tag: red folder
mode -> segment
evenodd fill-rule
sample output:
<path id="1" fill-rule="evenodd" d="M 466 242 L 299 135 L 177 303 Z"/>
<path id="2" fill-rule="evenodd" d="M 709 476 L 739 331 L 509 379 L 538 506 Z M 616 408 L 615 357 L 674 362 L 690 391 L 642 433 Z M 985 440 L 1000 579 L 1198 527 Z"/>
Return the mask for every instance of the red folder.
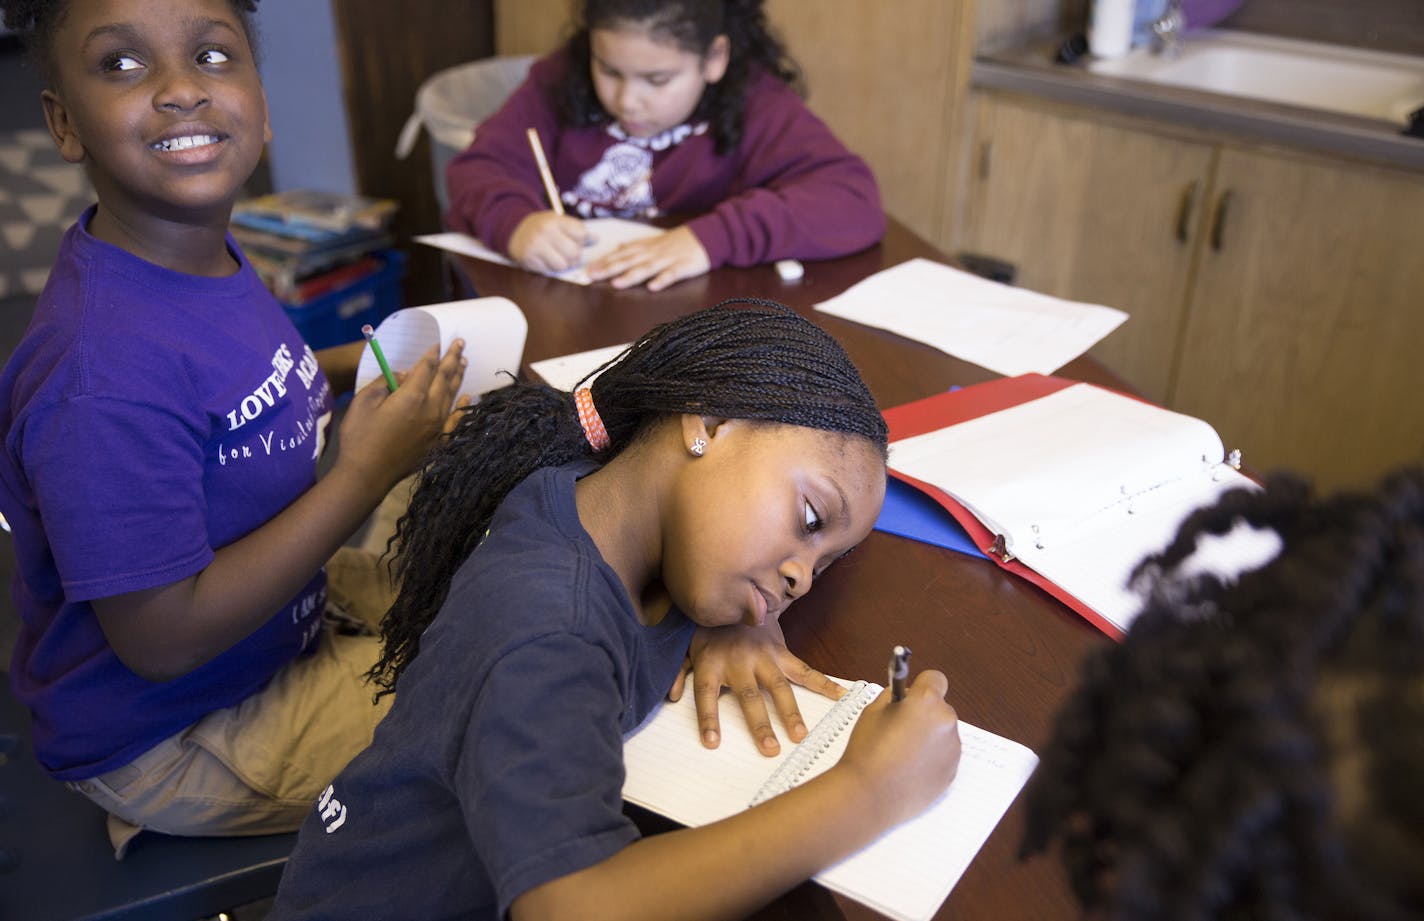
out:
<path id="1" fill-rule="evenodd" d="M 991 381 L 954 390 L 884 410 L 891 442 L 924 434 L 1035 400 L 1074 385 L 1076 381 L 1037 374 L 1025 374 Z M 931 496 L 957 520 L 977 546 L 1000 567 L 1038 586 L 1068 606 L 1112 638 L 1122 640 L 1123 633 L 1095 610 L 1056 584 L 1007 554 L 1002 547 L 1002 541 L 958 501 L 937 487 L 898 472 L 891 467 L 889 474 Z"/>

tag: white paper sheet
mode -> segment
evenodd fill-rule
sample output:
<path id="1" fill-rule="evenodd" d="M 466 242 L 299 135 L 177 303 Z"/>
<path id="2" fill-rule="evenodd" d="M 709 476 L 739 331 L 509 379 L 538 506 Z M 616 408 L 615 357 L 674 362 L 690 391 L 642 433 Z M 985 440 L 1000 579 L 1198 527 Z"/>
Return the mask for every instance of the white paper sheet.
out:
<path id="1" fill-rule="evenodd" d="M 584 222 L 594 241 L 585 249 L 581 265 L 561 273 L 542 273 L 551 277 L 581 285 L 592 284 L 585 267 L 590 263 L 602 257 L 624 243 L 661 234 L 664 230 L 648 224 L 617 218 L 592 218 Z M 447 232 L 417 236 L 414 241 L 452 252 L 505 265 L 515 265 L 509 257 L 492 249 L 476 238 L 462 233 Z"/>
<path id="2" fill-rule="evenodd" d="M 1083 353 L 1127 319 L 1127 314 L 1115 308 L 1069 301 L 995 282 L 927 259 L 914 259 L 872 275 L 815 308 L 830 314 L 886 330 L 931 345 L 951 355 L 1007 376 L 1033 372 L 1049 374 Z"/>
<path id="3" fill-rule="evenodd" d="M 392 371 L 407 371 L 433 345 L 443 355 L 455 338 L 464 338 L 467 366 L 458 394 L 476 399 L 484 393 L 510 383 L 510 376 L 518 374 L 528 327 L 526 317 L 512 301 L 501 297 L 489 297 L 402 309 L 386 317 L 375 330 L 375 336 Z M 357 372 L 357 389 L 383 375 L 368 342 L 363 349 Z"/>
<path id="4" fill-rule="evenodd" d="M 889 464 L 895 470 L 942 489 L 958 500 L 992 531 L 1005 536 L 1009 552 L 1125 631 L 1143 601 L 1127 587 L 1129 573 L 1146 555 L 1162 550 L 1191 511 L 1212 503 L 1229 488 L 1256 484 L 1224 463 L 1224 450 L 1219 435 L 1204 421 L 1086 384 L 1077 384 L 1039 399 L 891 444 Z"/>
<path id="5" fill-rule="evenodd" d="M 530 363 L 530 369 L 551 386 L 571 392 L 582 378 L 619 354 L 629 346 L 625 343 Z"/>

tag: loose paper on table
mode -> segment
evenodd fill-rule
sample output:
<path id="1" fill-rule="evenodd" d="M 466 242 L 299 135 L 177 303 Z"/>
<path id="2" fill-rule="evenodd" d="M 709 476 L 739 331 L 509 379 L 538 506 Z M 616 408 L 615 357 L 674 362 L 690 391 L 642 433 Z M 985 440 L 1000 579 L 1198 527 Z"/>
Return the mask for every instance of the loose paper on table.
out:
<path id="1" fill-rule="evenodd" d="M 1069 301 L 995 282 L 921 257 L 871 275 L 832 299 L 816 305 L 817 310 L 914 339 L 1008 377 L 1029 372 L 1049 374 L 1090 348 L 1128 318 L 1125 312 L 1104 306 Z"/>
<path id="2" fill-rule="evenodd" d="M 588 264 L 611 252 L 624 243 L 661 234 L 664 230 L 648 224 L 617 218 L 594 218 L 583 221 L 594 242 L 586 247 L 580 265 L 561 273 L 542 273 L 554 278 L 582 285 L 592 284 L 586 269 Z M 414 241 L 452 252 L 504 265 L 516 265 L 509 257 L 492 249 L 475 237 L 456 232 L 416 236 Z"/>
<path id="3" fill-rule="evenodd" d="M 628 343 L 621 344 L 530 363 L 530 369 L 537 374 L 549 385 L 561 390 L 572 391 L 583 377 L 617 356 L 628 347 Z"/>

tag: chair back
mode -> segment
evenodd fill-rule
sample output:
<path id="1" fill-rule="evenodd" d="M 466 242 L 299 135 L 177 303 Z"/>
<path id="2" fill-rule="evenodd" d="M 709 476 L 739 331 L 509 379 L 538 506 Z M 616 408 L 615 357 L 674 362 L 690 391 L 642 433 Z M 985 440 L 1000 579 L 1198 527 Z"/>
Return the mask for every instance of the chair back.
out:
<path id="1" fill-rule="evenodd" d="M 29 711 L 13 696 L 8 673 L 0 672 L 0 918 L 16 921 L 191 921 L 274 896 L 296 834 L 222 838 L 183 838 L 145 832 L 132 842 L 123 861 L 116 860 L 106 832 L 106 815 L 101 808 L 46 774 L 36 759 L 30 743 Z"/>

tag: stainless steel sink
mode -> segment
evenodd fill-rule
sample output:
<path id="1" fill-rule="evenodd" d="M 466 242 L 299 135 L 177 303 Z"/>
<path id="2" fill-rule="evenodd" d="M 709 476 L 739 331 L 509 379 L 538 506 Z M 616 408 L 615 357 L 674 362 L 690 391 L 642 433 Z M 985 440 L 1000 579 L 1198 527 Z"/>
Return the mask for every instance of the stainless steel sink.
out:
<path id="1" fill-rule="evenodd" d="M 1135 50 L 1121 58 L 1089 61 L 1087 69 L 1096 73 L 1360 116 L 1405 124 L 1410 113 L 1424 105 L 1424 58 L 1233 31 L 1205 30 L 1187 34 L 1182 52 L 1176 57 L 1155 54 L 1147 49 Z"/>

